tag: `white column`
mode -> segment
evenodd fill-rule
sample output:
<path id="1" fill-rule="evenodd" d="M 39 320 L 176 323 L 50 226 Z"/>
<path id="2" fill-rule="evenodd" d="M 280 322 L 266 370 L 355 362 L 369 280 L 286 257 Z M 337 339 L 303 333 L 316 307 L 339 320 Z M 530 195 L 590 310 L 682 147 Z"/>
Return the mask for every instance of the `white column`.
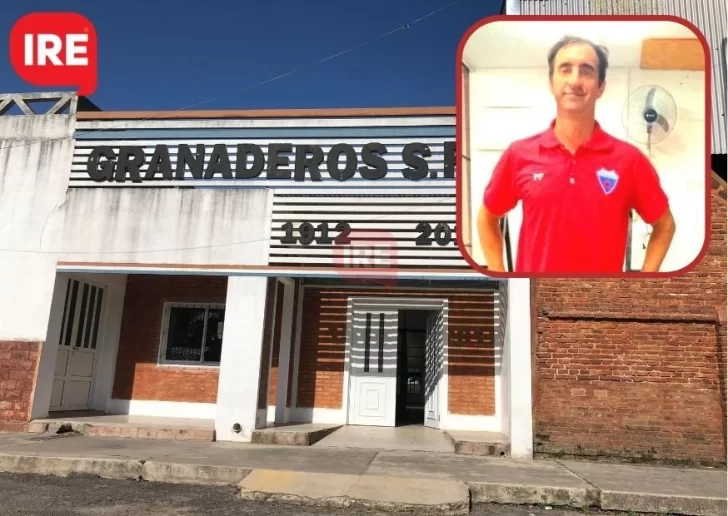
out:
<path id="1" fill-rule="evenodd" d="M 506 357 L 508 364 L 509 373 L 507 377 L 502 379 L 508 384 L 502 387 L 509 389 L 510 407 L 510 436 L 511 456 L 515 458 L 533 458 L 533 424 L 532 401 L 531 356 L 531 317 L 530 294 L 530 279 L 509 279 L 508 284 L 507 341 L 505 345 L 509 347 Z"/>
<path id="2" fill-rule="evenodd" d="M 57 274 L 51 300 L 51 306 L 45 339 L 42 345 L 31 411 L 31 419 L 46 418 L 48 414 L 53 386 L 58 349 L 58 344 L 60 337 L 65 300 L 68 278 L 66 274 Z"/>
<path id="3" fill-rule="evenodd" d="M 267 277 L 230 277 L 228 281 L 226 303 L 226 309 L 218 387 L 215 426 L 217 439 L 223 441 L 235 441 L 250 442 L 253 430 L 265 426 L 265 421 L 257 417 L 257 411 L 264 325 L 267 284 Z"/>
<path id="4" fill-rule="evenodd" d="M 289 279 L 280 279 L 284 284 L 283 308 L 279 346 L 278 375 L 276 385 L 276 398 L 275 423 L 285 423 L 290 419 L 286 409 L 286 398 L 288 387 L 289 369 L 291 365 L 290 360 L 291 338 L 294 313 L 294 304 L 295 284 L 293 280 Z"/>

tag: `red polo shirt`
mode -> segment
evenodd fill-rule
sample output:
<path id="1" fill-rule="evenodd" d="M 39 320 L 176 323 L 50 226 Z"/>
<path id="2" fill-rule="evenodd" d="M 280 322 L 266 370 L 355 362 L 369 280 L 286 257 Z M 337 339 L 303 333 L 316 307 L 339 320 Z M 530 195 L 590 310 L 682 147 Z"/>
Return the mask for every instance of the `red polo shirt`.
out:
<path id="1" fill-rule="evenodd" d="M 508 147 L 497 164 L 484 194 L 483 202 L 487 209 L 497 216 L 503 216 L 522 201 L 523 219 L 519 237 L 515 272 L 582 272 L 587 273 L 622 272 L 625 260 L 630 210 L 634 209 L 646 223 L 653 223 L 665 214 L 668 208 L 668 200 L 661 186 L 657 172 L 646 156 L 637 147 L 609 135 L 597 124 L 590 140 L 572 155 L 556 138 L 552 123 L 549 129 L 532 137 L 515 142 Z"/>

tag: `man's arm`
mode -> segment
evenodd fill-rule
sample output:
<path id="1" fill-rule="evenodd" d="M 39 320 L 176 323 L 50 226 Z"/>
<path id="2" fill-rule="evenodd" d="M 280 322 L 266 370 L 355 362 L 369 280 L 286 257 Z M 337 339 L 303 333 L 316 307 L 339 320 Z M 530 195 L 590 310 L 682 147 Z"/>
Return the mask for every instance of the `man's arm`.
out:
<path id="1" fill-rule="evenodd" d="M 652 226 L 652 231 L 646 251 L 644 262 L 641 272 L 658 272 L 670 247 L 675 231 L 675 222 L 671 212 L 667 196 L 661 184 L 657 170 L 647 157 L 640 151 L 636 151 L 636 158 L 633 168 L 633 191 L 632 195 L 633 207 L 643 220 Z"/>
<path id="2" fill-rule="evenodd" d="M 495 216 L 486 209 L 485 206 L 481 206 L 478 216 L 477 224 L 480 242 L 481 246 L 488 270 L 499 272 L 505 272 L 505 268 L 503 262 L 503 244 L 502 237 L 499 226 L 499 221 L 500 217 Z"/>
<path id="3" fill-rule="evenodd" d="M 503 241 L 499 226 L 499 220 L 515 207 L 518 201 L 518 194 L 515 186 L 513 156 L 512 148 L 509 146 L 500 157 L 495 167 L 483 194 L 483 198 L 477 219 L 477 226 L 481 248 L 485 257 L 488 270 L 499 272 L 506 272 L 503 262 Z"/>
<path id="4" fill-rule="evenodd" d="M 652 232 L 647 247 L 643 266 L 640 272 L 658 272 L 663 262 L 671 243 L 676 230 L 676 225 L 671 211 L 668 209 L 665 214 L 652 224 Z"/>

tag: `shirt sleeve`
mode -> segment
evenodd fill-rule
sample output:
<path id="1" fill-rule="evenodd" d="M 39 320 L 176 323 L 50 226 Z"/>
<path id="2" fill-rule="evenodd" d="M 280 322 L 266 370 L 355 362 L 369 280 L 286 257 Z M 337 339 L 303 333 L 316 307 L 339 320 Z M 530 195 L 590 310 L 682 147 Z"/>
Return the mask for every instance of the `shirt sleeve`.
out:
<path id="1" fill-rule="evenodd" d="M 499 217 L 504 215 L 516 206 L 518 199 L 515 186 L 513 164 L 512 150 L 509 146 L 504 152 L 497 163 L 492 173 L 491 178 L 484 191 L 483 200 L 483 204 L 489 212 Z"/>
<path id="2" fill-rule="evenodd" d="M 651 224 L 655 222 L 664 215 L 669 207 L 669 201 L 660 183 L 659 177 L 655 168 L 649 160 L 642 152 L 638 151 L 632 172 L 633 187 L 632 204 L 639 215 L 646 223 Z"/>

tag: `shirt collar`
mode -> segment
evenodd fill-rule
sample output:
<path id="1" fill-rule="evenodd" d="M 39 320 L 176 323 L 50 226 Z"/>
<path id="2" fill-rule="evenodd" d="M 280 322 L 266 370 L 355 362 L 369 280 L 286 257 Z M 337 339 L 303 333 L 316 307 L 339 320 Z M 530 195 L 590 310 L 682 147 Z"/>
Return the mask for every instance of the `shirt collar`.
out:
<path id="1" fill-rule="evenodd" d="M 611 136 L 602 129 L 599 123 L 595 121 L 594 129 L 591 137 L 582 147 L 589 150 L 599 151 L 600 150 L 608 150 L 612 148 L 614 144 Z M 554 133 L 555 119 L 550 124 L 548 129 L 542 133 L 539 142 L 542 147 L 554 149 L 562 145 Z"/>

